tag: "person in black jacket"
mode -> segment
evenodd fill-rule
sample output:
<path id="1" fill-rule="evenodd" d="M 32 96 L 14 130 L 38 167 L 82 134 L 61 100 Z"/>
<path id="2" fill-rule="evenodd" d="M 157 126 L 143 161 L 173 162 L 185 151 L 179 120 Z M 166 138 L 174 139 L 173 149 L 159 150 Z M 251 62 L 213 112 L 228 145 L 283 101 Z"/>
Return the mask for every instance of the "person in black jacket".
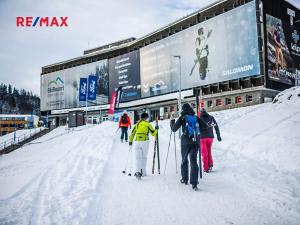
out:
<path id="1" fill-rule="evenodd" d="M 208 172 L 207 173 L 211 171 L 213 166 L 212 151 L 212 147 L 214 136 L 213 128 L 216 128 L 215 129 L 217 136 L 218 141 L 222 141 L 219 128 L 217 123 L 214 117 L 208 114 L 204 108 L 202 110 L 201 108 L 200 120 L 206 124 L 201 123 L 200 130 L 200 143 L 202 155 L 203 167 L 204 172 Z"/>
<path id="2" fill-rule="evenodd" d="M 181 146 L 181 154 L 182 158 L 181 169 L 181 174 L 182 178 L 180 181 L 181 183 L 188 184 L 189 176 L 189 164 L 188 157 L 189 155 L 190 163 L 190 184 L 192 184 L 193 189 L 197 189 L 198 181 L 198 177 L 199 169 L 197 161 L 197 156 L 199 149 L 199 142 L 192 139 L 185 134 L 185 125 L 186 127 L 185 119 L 185 115 L 195 115 L 194 111 L 188 103 L 185 103 L 184 105 L 183 103 L 181 115 L 175 123 L 175 119 L 171 119 L 170 126 L 172 131 L 175 132 L 182 127 Z M 199 127 L 204 126 L 198 117 L 197 118 L 197 122 L 198 120 Z"/>

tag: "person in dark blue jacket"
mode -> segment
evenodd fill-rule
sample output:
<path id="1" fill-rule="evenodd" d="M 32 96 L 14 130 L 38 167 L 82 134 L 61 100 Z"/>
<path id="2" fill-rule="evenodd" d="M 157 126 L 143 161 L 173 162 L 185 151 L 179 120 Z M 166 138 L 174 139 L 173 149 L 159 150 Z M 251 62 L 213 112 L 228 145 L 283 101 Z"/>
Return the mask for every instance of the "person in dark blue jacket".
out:
<path id="1" fill-rule="evenodd" d="M 199 151 L 199 144 L 196 140 L 196 142 L 186 135 L 185 132 L 186 123 L 185 118 L 186 115 L 192 115 L 196 116 L 194 111 L 188 103 L 185 103 L 184 105 L 183 103 L 181 115 L 177 120 L 175 123 L 175 119 L 171 119 L 170 123 L 171 131 L 176 132 L 181 126 L 182 130 L 181 143 L 181 154 L 182 158 L 181 169 L 181 174 L 182 178 L 180 182 L 187 185 L 190 177 L 190 183 L 191 184 L 193 189 L 197 190 L 198 181 L 199 167 L 197 161 L 197 155 Z M 202 123 L 198 117 L 197 116 L 197 120 L 200 127 L 206 125 Z M 189 175 L 189 162 L 190 161 L 190 176 Z M 189 161 L 188 162 L 188 155 L 189 157 Z"/>

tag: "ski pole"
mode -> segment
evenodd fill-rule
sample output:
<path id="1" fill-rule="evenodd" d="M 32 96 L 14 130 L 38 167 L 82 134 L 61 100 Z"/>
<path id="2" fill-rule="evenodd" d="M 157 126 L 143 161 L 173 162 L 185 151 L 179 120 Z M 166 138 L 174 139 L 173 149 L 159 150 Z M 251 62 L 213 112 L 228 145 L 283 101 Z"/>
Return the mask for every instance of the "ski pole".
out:
<path id="1" fill-rule="evenodd" d="M 197 142 L 199 143 L 197 143 L 199 147 L 198 146 L 199 150 L 199 174 L 201 180 L 202 178 L 202 167 L 201 154 L 202 154 L 201 149 L 200 138 L 197 138 Z"/>
<path id="2" fill-rule="evenodd" d="M 128 175 L 129 176 L 131 176 L 132 172 L 132 159 L 133 155 L 131 149 L 132 151 L 132 145 L 130 150 L 131 154 L 130 154 L 129 158 L 130 156 L 129 161 L 130 169 Z"/>
<path id="3" fill-rule="evenodd" d="M 175 153 L 175 159 L 176 171 L 176 175 L 178 173 L 177 162 L 177 150 L 176 145 L 175 132 L 174 133 L 174 139 Z"/>
<path id="4" fill-rule="evenodd" d="M 172 131 L 171 131 L 169 140 L 167 153 L 166 158 L 164 171 L 164 175 L 165 175 L 166 171 L 167 164 L 169 151 L 170 147 L 171 138 L 172 134 Z"/>
<path id="5" fill-rule="evenodd" d="M 156 134 L 157 138 L 156 139 L 157 145 L 156 143 L 157 152 L 158 166 L 158 174 L 160 174 L 160 161 L 159 146 L 159 137 L 157 132 L 157 136 Z M 156 126 L 158 126 L 158 116 L 156 119 Z"/>
<path id="6" fill-rule="evenodd" d="M 127 154 L 127 158 L 125 166 L 125 169 L 121 172 L 125 174 L 127 170 L 128 162 L 129 159 L 132 146 L 129 146 L 129 149 Z"/>

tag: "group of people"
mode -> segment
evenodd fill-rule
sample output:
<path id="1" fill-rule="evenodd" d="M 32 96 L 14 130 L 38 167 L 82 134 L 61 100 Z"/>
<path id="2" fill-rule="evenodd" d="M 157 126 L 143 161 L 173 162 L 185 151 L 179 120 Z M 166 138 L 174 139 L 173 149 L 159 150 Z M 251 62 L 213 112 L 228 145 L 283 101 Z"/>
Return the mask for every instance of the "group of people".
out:
<path id="1" fill-rule="evenodd" d="M 193 189 L 197 190 L 199 175 L 199 168 L 197 158 L 199 150 L 201 149 L 203 166 L 204 172 L 209 173 L 213 169 L 212 146 L 214 137 L 214 133 L 213 129 L 215 129 L 218 141 L 222 141 L 220 131 L 217 123 L 214 117 L 210 115 L 205 109 L 201 109 L 200 113 L 200 117 L 197 116 L 191 106 L 186 102 L 182 107 L 181 115 L 175 122 L 175 118 L 171 118 L 170 125 L 171 130 L 175 132 L 181 128 L 182 129 L 181 142 L 181 154 L 182 158 L 181 167 L 181 177 L 180 182 L 187 185 L 190 183 Z M 134 140 L 133 150 L 135 157 L 136 172 L 135 177 L 139 178 L 147 175 L 146 166 L 149 147 L 149 134 L 156 137 L 159 127 L 157 126 L 153 127 L 149 121 L 149 115 L 146 113 L 142 113 L 141 118 L 134 127 L 129 138 L 129 145 L 131 146 Z M 126 124 L 125 119 L 120 118 L 119 127 L 122 129 L 121 140 L 125 137 L 126 142 L 128 137 L 127 133 L 128 127 L 131 127 L 131 123 L 128 115 L 124 112 L 123 116 L 128 118 Z"/>

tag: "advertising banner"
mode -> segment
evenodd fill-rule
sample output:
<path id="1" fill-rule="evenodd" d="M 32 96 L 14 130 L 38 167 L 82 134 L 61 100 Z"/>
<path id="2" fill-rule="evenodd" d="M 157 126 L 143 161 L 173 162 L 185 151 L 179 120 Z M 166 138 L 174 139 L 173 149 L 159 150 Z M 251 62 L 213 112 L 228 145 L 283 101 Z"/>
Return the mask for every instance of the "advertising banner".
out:
<path id="1" fill-rule="evenodd" d="M 86 101 L 87 87 L 87 78 L 80 78 L 79 94 L 79 101 Z"/>
<path id="2" fill-rule="evenodd" d="M 96 100 L 96 86 L 97 76 L 93 75 L 90 75 L 88 78 L 88 100 Z"/>
<path id="3" fill-rule="evenodd" d="M 87 78 L 90 76 L 92 76 L 89 89 L 86 80 L 86 91 L 90 94 L 87 102 L 88 106 L 91 106 L 103 104 L 108 104 L 108 59 L 99 61 L 83 65 L 66 69 L 59 71 L 42 75 L 41 78 L 41 111 L 50 110 L 62 109 L 75 108 L 85 106 L 85 102 L 79 99 L 84 99 L 83 94 L 80 98 L 80 78 Z M 93 83 L 95 80 L 95 84 Z M 91 88 L 96 87 L 93 89 Z"/>
<path id="4" fill-rule="evenodd" d="M 147 97 L 178 91 L 180 82 L 182 89 L 188 89 L 196 86 L 200 86 L 228 80 L 260 74 L 260 68 L 258 44 L 256 11 L 255 0 L 244 5 L 186 29 L 171 36 L 144 47 L 140 49 L 141 90 L 142 97 Z M 181 83 L 180 80 L 180 67 L 181 69 Z"/>
<path id="5" fill-rule="evenodd" d="M 267 55 L 268 75 L 269 79 L 283 83 L 294 85 L 300 77 L 300 29 L 293 24 L 287 23 L 282 21 L 282 20 L 267 14 L 266 17 L 267 43 Z"/>
<path id="6" fill-rule="evenodd" d="M 122 95 L 120 101 L 122 102 L 139 99 L 140 97 L 140 77 L 139 56 L 139 52 L 138 50 L 113 58 L 109 59 L 109 89 L 110 95 L 120 87 L 122 87 Z"/>

